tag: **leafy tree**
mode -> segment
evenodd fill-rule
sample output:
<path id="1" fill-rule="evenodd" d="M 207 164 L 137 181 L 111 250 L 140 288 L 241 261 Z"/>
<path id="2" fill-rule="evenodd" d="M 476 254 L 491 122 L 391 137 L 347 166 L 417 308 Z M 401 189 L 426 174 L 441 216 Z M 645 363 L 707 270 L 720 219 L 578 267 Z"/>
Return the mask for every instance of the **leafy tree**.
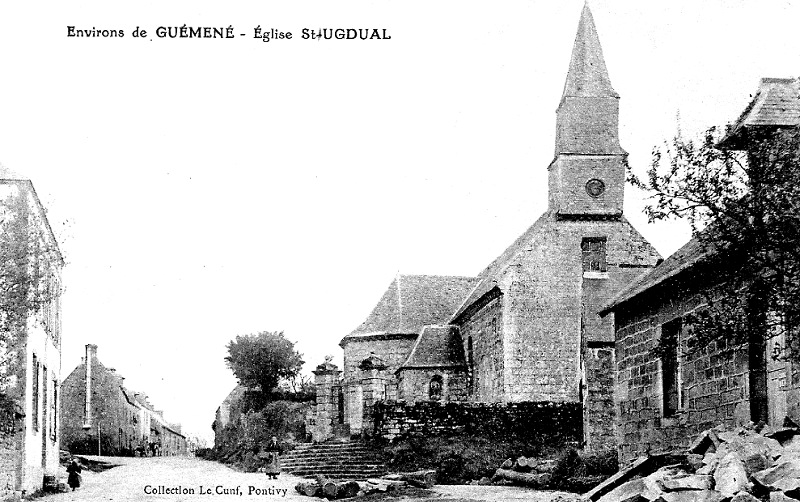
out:
<path id="1" fill-rule="evenodd" d="M 19 184 L 4 184 L 0 201 L 0 407 L 11 410 L 13 400 L 20 396 L 12 395 L 14 378 L 22 361 L 17 360 L 17 350 L 25 341 L 29 321 L 41 322 L 56 337 L 57 332 L 52 324 L 55 314 L 49 310 L 53 307 L 53 300 L 62 292 L 55 269 L 60 266 L 61 258 L 55 243 L 50 240 L 44 231 L 46 224 L 38 213 L 30 209 L 28 190 Z M 25 391 L 18 388 L 16 393 Z"/>
<path id="2" fill-rule="evenodd" d="M 268 332 L 264 331 L 256 334 L 239 335 L 227 345 L 229 355 L 225 357 L 225 361 L 242 385 L 259 388 L 265 395 L 271 393 L 278 385 L 281 380 L 293 380 L 298 376 L 303 364 L 302 355 L 295 350 L 294 343 L 285 338 L 283 332 Z"/>
<path id="3" fill-rule="evenodd" d="M 775 350 L 770 357 L 800 360 L 800 349 L 797 338 L 792 336 L 800 322 L 800 134 L 796 128 L 747 130 L 747 151 L 733 151 L 719 147 L 720 132 L 712 127 L 697 141 L 676 138 L 653 151 L 652 164 L 643 179 L 629 171 L 629 182 L 649 193 L 649 202 L 645 210 L 650 221 L 673 219 L 688 221 L 699 249 L 702 275 L 696 278 L 713 287 L 701 293 L 707 306 L 684 319 L 692 326 L 691 352 L 715 342 L 718 347 L 732 347 L 745 343 L 756 349 L 766 348 L 767 340 L 774 339 Z M 762 350 L 750 350 L 751 365 L 765 362 L 752 359 Z"/>

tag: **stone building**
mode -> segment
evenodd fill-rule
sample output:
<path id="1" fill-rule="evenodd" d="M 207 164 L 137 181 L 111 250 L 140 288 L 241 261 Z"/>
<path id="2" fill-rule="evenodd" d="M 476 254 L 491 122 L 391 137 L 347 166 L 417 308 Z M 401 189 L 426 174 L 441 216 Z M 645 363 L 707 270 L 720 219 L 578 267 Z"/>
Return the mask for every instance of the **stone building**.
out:
<path id="1" fill-rule="evenodd" d="M 244 385 L 237 384 L 235 388 L 229 393 L 217 409 L 215 413 L 215 419 L 212 425 L 215 435 L 215 440 L 214 444 L 217 449 L 221 444 L 221 435 L 226 426 L 235 422 L 236 417 L 241 414 L 240 405 L 243 398 L 248 389 Z"/>
<path id="2" fill-rule="evenodd" d="M 130 391 L 123 386 L 124 378 L 113 369 L 105 366 L 97 356 L 97 345 L 87 343 L 85 357 L 63 382 L 62 389 L 61 427 L 64 447 L 73 453 L 112 455 L 132 455 L 136 452 L 149 455 L 174 455 L 186 453 L 186 440 L 180 431 L 180 426 L 171 424 L 164 420 L 162 412 L 153 408 L 145 394 Z"/>
<path id="3" fill-rule="evenodd" d="M 64 263 L 45 212 L 31 181 L 0 166 L 0 234 L 2 238 L 3 305 L 0 350 L 0 482 L 0 497 L 23 492 L 29 494 L 42 488 L 44 477 L 57 475 L 59 466 L 59 408 L 61 379 L 61 273 Z M 29 287 L 44 291 L 32 302 L 24 303 L 14 300 L 13 290 L 6 286 L 17 288 Z M 20 322 L 7 325 L 12 309 Z M 23 296 L 31 298 L 26 291 Z"/>
<path id="4" fill-rule="evenodd" d="M 697 433 L 719 424 L 735 426 L 762 421 L 781 427 L 786 416 L 800 422 L 800 379 L 789 363 L 767 357 L 776 341 L 752 340 L 743 346 L 727 346 L 725 339 L 713 342 L 702 350 L 686 351 L 692 328 L 683 321 L 687 315 L 705 307 L 704 293 L 719 287 L 719 267 L 700 240 L 694 238 L 650 272 L 621 293 L 603 311 L 614 314 L 617 366 L 614 396 L 616 411 L 616 433 L 620 462 L 626 463 L 647 452 L 663 452 L 685 447 Z M 722 147 L 737 150 L 747 150 L 749 136 L 753 131 L 800 125 L 800 80 L 764 78 L 749 105 L 721 143 Z M 663 339 L 673 340 L 672 347 L 659 356 L 651 350 Z"/>
<path id="5" fill-rule="evenodd" d="M 349 426 L 349 433 L 361 433 L 373 403 L 380 400 L 444 400 L 483 403 L 543 402 L 583 404 L 585 441 L 589 448 L 607 446 L 613 438 L 612 376 L 614 335 L 612 318 L 601 319 L 596 311 L 661 257 L 623 216 L 626 153 L 618 142 L 619 96 L 611 85 L 592 16 L 587 4 L 581 14 L 562 97 L 556 112 L 555 156 L 549 166 L 549 207 L 532 226 L 476 277 L 398 276 L 366 321 L 339 344 L 345 349 L 340 399 L 334 383 L 321 389 L 328 418 Z M 316 440 L 335 431 L 317 422 Z M 333 383 L 332 368 L 322 369 L 323 380 Z"/>

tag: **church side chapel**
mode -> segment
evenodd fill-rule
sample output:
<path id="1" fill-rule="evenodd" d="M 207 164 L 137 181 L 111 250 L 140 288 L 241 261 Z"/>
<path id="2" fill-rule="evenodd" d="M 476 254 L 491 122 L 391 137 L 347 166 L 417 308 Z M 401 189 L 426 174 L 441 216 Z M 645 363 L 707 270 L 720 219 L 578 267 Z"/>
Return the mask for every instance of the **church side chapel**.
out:
<path id="1" fill-rule="evenodd" d="M 563 93 L 556 111 L 555 155 L 548 168 L 549 208 L 514 242 L 475 278 L 461 277 L 398 275 L 365 321 L 339 343 L 345 352 L 343 372 L 329 362 L 317 368 L 318 396 L 314 438 L 318 442 L 336 435 L 368 433 L 372 407 L 379 401 L 499 403 L 541 402 L 581 404 L 585 447 L 589 449 L 614 443 L 613 418 L 614 320 L 597 314 L 616 294 L 660 260 L 658 252 L 624 219 L 623 208 L 626 156 L 618 138 L 619 96 L 611 85 L 591 11 L 587 4 L 581 13 Z"/>

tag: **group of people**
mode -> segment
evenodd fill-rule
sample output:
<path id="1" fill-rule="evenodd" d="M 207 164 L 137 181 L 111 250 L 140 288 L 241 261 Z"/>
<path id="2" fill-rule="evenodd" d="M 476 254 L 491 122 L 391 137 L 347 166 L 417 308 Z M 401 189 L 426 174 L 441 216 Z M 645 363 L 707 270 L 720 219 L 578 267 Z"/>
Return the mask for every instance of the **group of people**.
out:
<path id="1" fill-rule="evenodd" d="M 265 461 L 265 465 L 264 470 L 266 475 L 271 479 L 277 479 L 280 472 L 280 458 L 281 448 L 276 436 L 273 436 L 264 448 L 262 456 Z M 82 471 L 82 466 L 76 458 L 73 458 L 67 467 L 68 479 L 68 484 L 73 491 L 81 486 L 82 479 L 81 473 Z"/>

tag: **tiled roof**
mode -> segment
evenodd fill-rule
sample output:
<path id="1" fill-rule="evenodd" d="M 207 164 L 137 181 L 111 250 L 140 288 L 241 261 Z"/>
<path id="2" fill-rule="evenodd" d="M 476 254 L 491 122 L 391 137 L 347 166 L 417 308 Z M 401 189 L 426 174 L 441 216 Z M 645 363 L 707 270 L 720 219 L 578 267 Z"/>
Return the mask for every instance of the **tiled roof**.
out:
<path id="1" fill-rule="evenodd" d="M 58 243 L 47 216 L 46 211 L 40 200 L 31 180 L 27 177 L 16 172 L 0 164 L 0 183 L 5 182 L 21 182 L 28 187 L 33 196 L 34 201 L 41 216 L 46 232 L 52 243 L 57 258 L 61 265 L 65 264 Z"/>
<path id="2" fill-rule="evenodd" d="M 451 322 L 455 321 L 461 315 L 474 303 L 497 286 L 497 275 L 502 271 L 506 264 L 510 261 L 521 251 L 525 249 L 525 247 L 547 220 L 553 217 L 552 213 L 545 213 L 518 238 L 497 258 L 485 269 L 478 276 L 479 281 L 475 287 L 464 300 L 452 317 Z"/>
<path id="3" fill-rule="evenodd" d="M 392 282 L 380 300 L 366 320 L 344 339 L 380 333 L 393 334 L 418 334 L 425 325 L 446 323 L 465 296 L 471 291 L 478 278 L 464 277 L 421 275 L 398 275 Z"/>
<path id="4" fill-rule="evenodd" d="M 746 128 L 754 126 L 793 126 L 800 125 L 800 79 L 786 78 L 762 78 L 757 92 L 742 114 L 734 123 L 729 131 L 720 143 L 723 146 L 737 146 Z"/>
<path id="5" fill-rule="evenodd" d="M 757 93 L 726 135 L 718 144 L 723 148 L 740 148 L 744 146 L 746 128 L 763 126 L 800 126 L 800 79 L 784 78 L 762 78 Z M 630 286 L 621 292 L 603 309 L 603 313 L 611 311 L 649 289 L 667 280 L 692 267 L 713 253 L 696 236 L 662 263 L 641 277 Z"/>
<path id="6" fill-rule="evenodd" d="M 460 335 L 454 326 L 424 326 L 408 358 L 400 368 L 429 368 L 462 366 L 466 365 L 464 353 Z"/>
<path id="7" fill-rule="evenodd" d="M 654 268 L 650 269 L 618 294 L 599 312 L 603 315 L 616 309 L 616 307 L 630 300 L 656 285 L 669 279 L 690 268 L 709 255 L 709 251 L 698 237 L 694 237 L 682 247 Z"/>

